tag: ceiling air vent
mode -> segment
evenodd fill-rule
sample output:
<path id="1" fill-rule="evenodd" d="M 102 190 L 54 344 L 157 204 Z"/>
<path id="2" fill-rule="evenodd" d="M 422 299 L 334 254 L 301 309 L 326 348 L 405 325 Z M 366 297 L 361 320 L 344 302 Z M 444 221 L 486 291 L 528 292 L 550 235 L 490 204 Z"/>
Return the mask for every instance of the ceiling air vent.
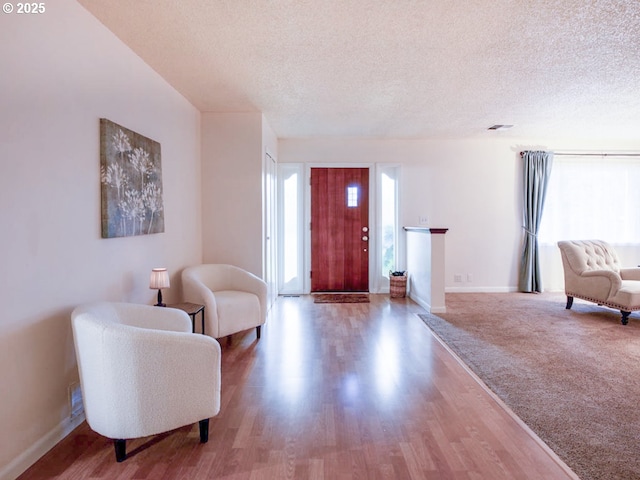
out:
<path id="1" fill-rule="evenodd" d="M 500 124 L 496 124 L 488 128 L 488 130 L 501 130 L 508 129 L 513 127 L 513 125 Z"/>

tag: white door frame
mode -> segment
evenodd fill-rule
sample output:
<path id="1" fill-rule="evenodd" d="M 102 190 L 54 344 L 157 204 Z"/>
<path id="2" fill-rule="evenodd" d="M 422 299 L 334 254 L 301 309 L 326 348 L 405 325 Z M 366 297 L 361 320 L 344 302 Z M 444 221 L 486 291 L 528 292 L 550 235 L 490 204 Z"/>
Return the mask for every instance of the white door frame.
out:
<path id="1" fill-rule="evenodd" d="M 283 193 L 283 181 L 278 173 L 278 236 L 279 240 L 278 251 L 278 268 L 279 274 L 278 283 L 279 293 L 287 295 L 309 294 L 311 290 L 310 272 L 311 268 L 311 236 L 309 227 L 311 219 L 311 201 L 310 182 L 311 168 L 369 168 L 369 174 L 369 279 L 369 292 L 374 293 L 389 293 L 389 282 L 382 271 L 380 226 L 381 218 L 381 195 L 379 179 L 383 171 L 389 168 L 397 168 L 396 181 L 396 235 L 396 268 L 403 269 L 405 264 L 404 256 L 405 252 L 399 216 L 401 197 L 400 190 L 401 163 L 285 163 L 278 165 L 296 172 L 300 175 L 298 193 L 301 204 L 298 213 L 298 234 L 299 239 L 298 274 L 299 280 L 285 287 L 282 275 L 284 271 L 284 247 L 281 243 L 284 238 L 283 213 L 285 200 Z"/>
<path id="2" fill-rule="evenodd" d="M 372 293 L 377 293 L 374 277 L 376 269 L 377 235 L 372 235 L 372 232 L 377 232 L 375 209 L 375 194 L 372 202 L 372 192 L 375 192 L 375 165 L 372 163 L 310 163 L 305 165 L 305 178 L 304 187 L 305 191 L 304 212 L 304 219 L 303 223 L 304 227 L 304 270 L 303 274 L 304 282 L 304 293 L 308 295 L 311 291 L 311 281 L 310 277 L 311 267 L 311 234 L 310 230 L 311 214 L 311 190 L 310 186 L 311 176 L 311 168 L 367 168 L 369 171 L 369 212 L 368 216 L 369 236 L 369 279 L 368 277 L 369 291 Z"/>

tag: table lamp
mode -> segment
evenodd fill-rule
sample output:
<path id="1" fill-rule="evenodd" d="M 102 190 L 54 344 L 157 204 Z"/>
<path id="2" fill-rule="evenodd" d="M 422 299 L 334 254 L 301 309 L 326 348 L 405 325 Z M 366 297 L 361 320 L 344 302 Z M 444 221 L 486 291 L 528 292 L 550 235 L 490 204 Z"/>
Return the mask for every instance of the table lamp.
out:
<path id="1" fill-rule="evenodd" d="M 156 306 L 166 307 L 166 304 L 162 302 L 162 289 L 170 287 L 169 275 L 166 268 L 153 268 L 151 274 L 150 278 L 150 282 L 149 289 L 158 289 L 157 303 Z"/>

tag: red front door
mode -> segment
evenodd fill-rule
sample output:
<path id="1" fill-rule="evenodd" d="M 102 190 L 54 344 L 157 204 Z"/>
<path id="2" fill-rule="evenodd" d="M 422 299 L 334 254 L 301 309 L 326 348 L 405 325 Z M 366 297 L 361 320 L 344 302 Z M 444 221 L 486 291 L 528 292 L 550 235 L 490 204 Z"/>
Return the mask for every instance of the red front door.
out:
<path id="1" fill-rule="evenodd" d="M 368 213 L 369 209 L 368 200 L 369 172 L 368 168 L 311 168 L 311 292 L 327 291 L 362 292 L 368 291 L 369 237 Z"/>

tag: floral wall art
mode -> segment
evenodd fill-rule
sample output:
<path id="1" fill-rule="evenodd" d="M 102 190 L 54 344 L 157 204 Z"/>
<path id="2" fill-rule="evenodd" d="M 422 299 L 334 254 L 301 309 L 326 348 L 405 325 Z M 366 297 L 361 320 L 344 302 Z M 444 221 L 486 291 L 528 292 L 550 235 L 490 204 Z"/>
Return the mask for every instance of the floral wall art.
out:
<path id="1" fill-rule="evenodd" d="M 164 232 L 161 160 L 161 149 L 159 143 L 123 127 L 106 119 L 100 119 L 100 155 L 102 226 L 102 237 L 106 238 L 143 235 Z"/>

